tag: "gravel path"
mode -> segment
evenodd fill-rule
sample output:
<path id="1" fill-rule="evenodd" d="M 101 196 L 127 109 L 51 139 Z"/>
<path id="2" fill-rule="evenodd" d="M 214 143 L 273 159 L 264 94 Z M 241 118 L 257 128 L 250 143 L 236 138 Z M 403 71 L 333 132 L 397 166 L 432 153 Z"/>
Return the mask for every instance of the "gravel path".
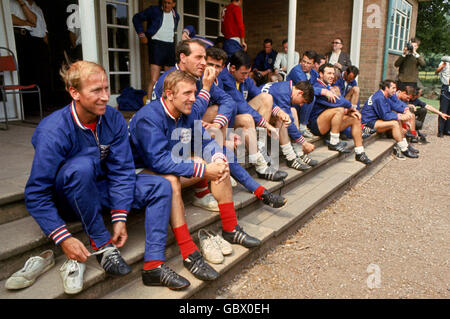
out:
<path id="1" fill-rule="evenodd" d="M 227 286 L 217 291 L 218 298 L 374 298 L 450 298 L 450 136 L 436 138 L 437 126 L 436 116 L 428 114 L 424 131 L 431 143 L 424 145 L 413 144 L 420 152 L 420 159 L 401 161 L 388 158 L 385 166 L 369 178 L 361 180 L 327 208 L 321 211 L 283 244 L 270 251 L 247 268 Z"/>

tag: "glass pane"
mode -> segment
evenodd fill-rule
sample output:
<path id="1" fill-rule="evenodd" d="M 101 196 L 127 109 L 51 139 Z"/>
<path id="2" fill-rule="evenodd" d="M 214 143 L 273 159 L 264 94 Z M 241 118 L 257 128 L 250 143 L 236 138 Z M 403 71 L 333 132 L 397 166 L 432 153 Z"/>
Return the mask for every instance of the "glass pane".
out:
<path id="1" fill-rule="evenodd" d="M 390 47 L 388 48 L 393 49 L 394 48 L 393 45 L 393 39 L 392 34 L 389 38 Z"/>
<path id="2" fill-rule="evenodd" d="M 109 27 L 108 30 L 108 47 L 111 48 L 115 48 L 128 49 L 129 47 L 129 30 L 127 29 L 117 28 L 113 28 Z"/>
<path id="3" fill-rule="evenodd" d="M 205 13 L 206 17 L 217 19 L 219 19 L 219 15 L 220 13 L 219 8 L 219 4 L 217 3 L 210 2 L 206 1 L 205 6 Z"/>
<path id="4" fill-rule="evenodd" d="M 185 0 L 184 3 L 184 13 L 192 14 L 195 15 L 199 15 L 199 1 L 197 0 Z"/>
<path id="5" fill-rule="evenodd" d="M 128 0 L 113 0 L 117 2 L 128 3 Z"/>
<path id="6" fill-rule="evenodd" d="M 130 86 L 130 75 L 126 74 L 112 74 L 114 75 L 110 75 L 110 94 L 120 94 L 123 89 Z"/>
<path id="7" fill-rule="evenodd" d="M 126 5 L 115 4 L 107 3 L 106 9 L 107 11 L 107 23 L 110 24 L 120 25 L 124 25 L 128 26 L 128 6 Z"/>
<path id="8" fill-rule="evenodd" d="M 126 72 L 130 71 L 130 69 L 129 52 L 109 52 L 109 70 L 112 71 L 119 71 Z"/>
<path id="9" fill-rule="evenodd" d="M 219 22 L 217 21 L 206 20 L 205 23 L 206 35 L 213 36 L 217 36 L 219 32 Z"/>
<path id="10" fill-rule="evenodd" d="M 188 25 L 191 25 L 195 28 L 197 35 L 199 31 L 199 19 L 196 17 L 184 16 L 184 27 Z"/>

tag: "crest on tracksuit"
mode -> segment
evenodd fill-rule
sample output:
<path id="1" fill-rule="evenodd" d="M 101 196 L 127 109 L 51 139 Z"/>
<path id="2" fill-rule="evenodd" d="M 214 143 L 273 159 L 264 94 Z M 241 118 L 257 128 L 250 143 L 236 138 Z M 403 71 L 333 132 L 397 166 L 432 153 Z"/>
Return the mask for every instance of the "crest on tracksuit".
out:
<path id="1" fill-rule="evenodd" d="M 186 128 L 182 128 L 180 132 L 180 142 L 184 144 L 189 144 L 191 142 L 192 136 L 191 129 Z"/>

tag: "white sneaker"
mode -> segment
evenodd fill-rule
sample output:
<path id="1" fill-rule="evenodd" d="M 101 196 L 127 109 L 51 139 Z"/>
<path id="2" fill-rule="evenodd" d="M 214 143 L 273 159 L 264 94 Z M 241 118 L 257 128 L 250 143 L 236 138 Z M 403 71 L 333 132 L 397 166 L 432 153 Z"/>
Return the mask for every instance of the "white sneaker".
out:
<path id="1" fill-rule="evenodd" d="M 34 256 L 29 258 L 26 262 L 23 268 L 16 272 L 12 275 L 8 279 L 5 284 L 5 288 L 10 289 L 20 289 L 28 287 L 32 285 L 39 276 L 47 271 L 54 266 L 55 263 L 53 251 L 51 250 L 46 250 L 38 256 Z"/>
<path id="2" fill-rule="evenodd" d="M 207 232 L 207 231 L 203 229 L 199 229 L 198 236 L 200 244 L 200 249 L 204 258 L 208 261 L 215 264 L 219 264 L 223 262 L 224 261 L 224 257 L 219 246 L 218 245 Z"/>
<path id="3" fill-rule="evenodd" d="M 83 281 L 85 269 L 86 267 L 84 263 L 80 263 L 75 260 L 67 259 L 60 269 L 60 274 L 63 281 L 64 290 L 66 294 L 76 294 L 82 291 L 83 287 Z"/>
<path id="4" fill-rule="evenodd" d="M 218 234 L 216 234 L 210 231 L 206 231 L 208 235 L 212 238 L 213 241 L 215 241 L 224 256 L 232 254 L 233 251 L 232 246 L 231 244 Z"/>
<path id="5" fill-rule="evenodd" d="M 212 211 L 218 212 L 219 210 L 218 203 L 214 197 L 211 193 L 209 193 L 201 198 L 198 198 L 195 194 L 192 203 L 195 206 L 200 207 L 207 210 Z"/>

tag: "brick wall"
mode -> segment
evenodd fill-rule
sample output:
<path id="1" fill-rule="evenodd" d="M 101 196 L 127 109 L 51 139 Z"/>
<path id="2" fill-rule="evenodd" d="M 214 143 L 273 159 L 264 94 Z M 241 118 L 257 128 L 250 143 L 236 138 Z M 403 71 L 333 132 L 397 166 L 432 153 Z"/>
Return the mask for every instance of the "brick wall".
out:
<path id="1" fill-rule="evenodd" d="M 313 1 L 299 0 L 297 4 L 296 35 L 296 49 L 300 54 L 306 50 L 311 49 L 323 54 L 331 49 L 331 42 L 335 36 L 343 37 L 344 43 L 348 45 L 350 41 L 353 0 L 317 0 Z M 283 0 L 245 0 L 243 9 L 244 17 L 244 23 L 246 27 L 246 39 L 248 46 L 248 52 L 253 58 L 262 48 L 262 43 L 265 38 L 272 38 L 275 50 L 280 51 L 282 40 L 288 37 L 288 17 L 289 1 Z M 345 44 L 344 51 L 349 49 Z"/>

